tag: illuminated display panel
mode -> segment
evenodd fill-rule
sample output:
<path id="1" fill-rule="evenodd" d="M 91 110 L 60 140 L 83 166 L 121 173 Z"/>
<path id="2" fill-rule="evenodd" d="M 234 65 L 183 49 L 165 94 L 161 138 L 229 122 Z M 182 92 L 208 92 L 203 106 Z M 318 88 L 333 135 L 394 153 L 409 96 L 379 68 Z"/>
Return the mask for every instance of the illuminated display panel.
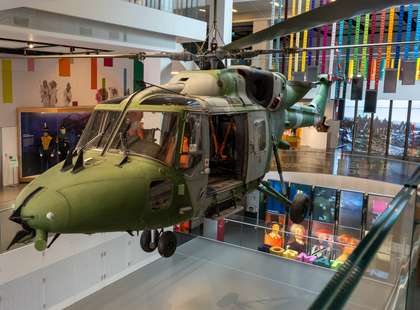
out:
<path id="1" fill-rule="evenodd" d="M 335 223 L 335 214 L 337 195 L 337 191 L 336 189 L 320 187 L 315 187 L 313 194 L 313 201 L 312 220 L 317 221 L 328 223 Z"/>
<path id="2" fill-rule="evenodd" d="M 364 200 L 364 194 L 360 192 L 348 191 L 343 190 L 340 195 L 339 210 L 338 233 L 338 237 L 345 234 L 350 236 L 354 238 L 360 239 L 362 223 Z"/>
<path id="3" fill-rule="evenodd" d="M 283 214 L 285 214 L 285 208 L 283 204 L 277 201 L 277 200 L 270 196 L 268 196 L 267 203 L 267 211 L 274 213 Z M 278 192 L 280 193 L 282 192 L 281 183 L 280 181 L 274 180 L 269 180 L 270 185 Z M 288 185 L 286 182 L 286 187 L 287 189 Z"/>
<path id="4" fill-rule="evenodd" d="M 375 221 L 388 207 L 392 199 L 392 197 L 388 197 L 384 196 L 369 194 L 368 199 L 368 207 L 367 212 L 366 229 L 369 231 Z"/>

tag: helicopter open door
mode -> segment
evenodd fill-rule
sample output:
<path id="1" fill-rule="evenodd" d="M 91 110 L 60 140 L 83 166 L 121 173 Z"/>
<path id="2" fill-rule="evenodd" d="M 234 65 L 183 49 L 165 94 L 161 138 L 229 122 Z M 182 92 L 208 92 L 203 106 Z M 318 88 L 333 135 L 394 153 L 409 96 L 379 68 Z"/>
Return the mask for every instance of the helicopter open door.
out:
<path id="1" fill-rule="evenodd" d="M 209 170 L 209 138 L 207 134 L 209 130 L 208 123 L 208 116 L 203 114 L 190 112 L 186 116 L 183 137 L 181 143 L 181 153 L 179 162 L 180 168 L 184 170 L 185 181 L 189 194 L 194 213 L 198 210 L 200 205 L 206 197 Z"/>
<path id="2" fill-rule="evenodd" d="M 256 180 L 261 177 L 265 174 L 265 170 L 267 163 L 269 151 L 269 139 L 268 126 L 267 115 L 265 111 L 256 111 L 248 114 L 248 131 L 249 135 L 248 144 L 248 158 L 246 178 L 246 183 Z"/>

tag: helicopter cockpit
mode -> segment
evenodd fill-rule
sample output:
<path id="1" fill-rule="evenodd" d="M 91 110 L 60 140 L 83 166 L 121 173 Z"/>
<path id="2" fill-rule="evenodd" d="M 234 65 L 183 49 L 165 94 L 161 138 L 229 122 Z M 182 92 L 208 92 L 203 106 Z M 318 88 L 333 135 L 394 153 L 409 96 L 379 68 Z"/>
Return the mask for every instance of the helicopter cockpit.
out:
<path id="1" fill-rule="evenodd" d="M 128 155 L 137 155 L 146 157 L 157 160 L 164 163 L 169 166 L 173 166 L 175 150 L 177 142 L 177 136 L 179 120 L 179 113 L 173 112 L 141 111 L 133 110 L 127 112 L 110 146 L 109 152 L 122 152 Z"/>

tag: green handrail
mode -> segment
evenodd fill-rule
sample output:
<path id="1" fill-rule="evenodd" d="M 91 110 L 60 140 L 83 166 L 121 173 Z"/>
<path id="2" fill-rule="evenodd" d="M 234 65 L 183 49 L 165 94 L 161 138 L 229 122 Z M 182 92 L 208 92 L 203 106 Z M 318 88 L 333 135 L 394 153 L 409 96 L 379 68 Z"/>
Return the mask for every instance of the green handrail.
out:
<path id="1" fill-rule="evenodd" d="M 420 182 L 420 166 L 413 175 L 391 202 L 389 207 L 377 220 L 367 235 L 363 238 L 358 246 L 343 265 L 337 272 L 318 296 L 309 309 L 313 310 L 328 309 L 342 309 L 346 303 L 359 282 L 372 259 L 375 255 L 391 229 L 407 206 L 412 196 L 416 194 L 417 188 Z"/>

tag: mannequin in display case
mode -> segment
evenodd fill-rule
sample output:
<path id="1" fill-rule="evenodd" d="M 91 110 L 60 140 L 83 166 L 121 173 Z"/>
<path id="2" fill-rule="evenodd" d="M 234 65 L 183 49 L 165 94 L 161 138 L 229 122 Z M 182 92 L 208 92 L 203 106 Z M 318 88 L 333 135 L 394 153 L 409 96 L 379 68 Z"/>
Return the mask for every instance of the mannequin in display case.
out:
<path id="1" fill-rule="evenodd" d="M 62 124 L 56 139 L 57 147 L 58 158 L 60 162 L 64 160 L 69 152 L 70 150 L 69 138 L 67 132 L 66 128 Z"/>
<path id="2" fill-rule="evenodd" d="M 53 160 L 55 159 L 54 150 L 54 140 L 52 136 L 50 135 L 49 130 L 46 124 L 44 122 L 43 133 L 43 134 L 40 139 L 41 144 L 40 146 L 39 153 L 41 164 L 41 170 L 44 171 L 48 170 L 53 164 Z"/>

